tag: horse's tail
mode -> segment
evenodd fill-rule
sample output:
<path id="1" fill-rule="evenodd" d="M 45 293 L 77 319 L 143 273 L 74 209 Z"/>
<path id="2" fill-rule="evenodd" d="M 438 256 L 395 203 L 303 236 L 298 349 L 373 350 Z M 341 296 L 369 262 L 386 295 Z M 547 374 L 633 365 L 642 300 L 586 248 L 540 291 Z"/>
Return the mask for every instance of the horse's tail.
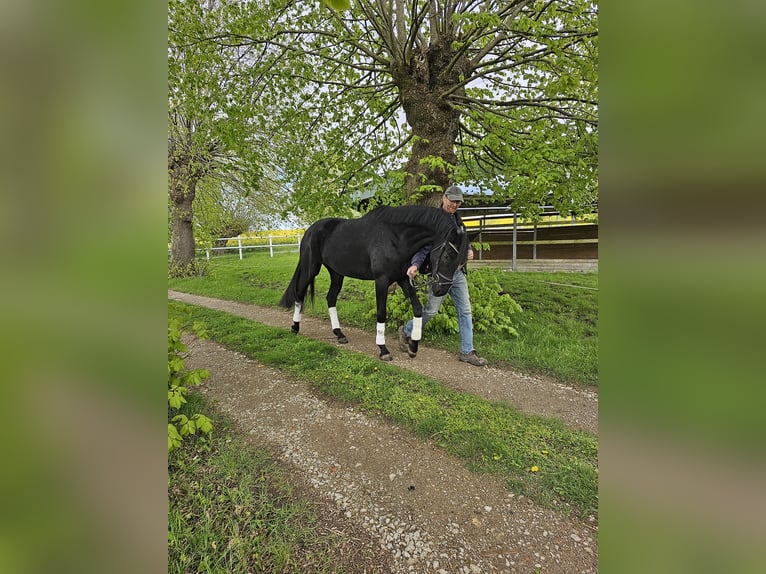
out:
<path id="1" fill-rule="evenodd" d="M 317 237 L 315 231 L 309 228 L 301 242 L 299 260 L 291 280 L 278 305 L 287 308 L 292 308 L 297 301 L 302 303 L 307 291 L 311 302 L 314 303 L 315 283 L 315 278 L 321 265 L 319 260 L 320 254 Z"/>

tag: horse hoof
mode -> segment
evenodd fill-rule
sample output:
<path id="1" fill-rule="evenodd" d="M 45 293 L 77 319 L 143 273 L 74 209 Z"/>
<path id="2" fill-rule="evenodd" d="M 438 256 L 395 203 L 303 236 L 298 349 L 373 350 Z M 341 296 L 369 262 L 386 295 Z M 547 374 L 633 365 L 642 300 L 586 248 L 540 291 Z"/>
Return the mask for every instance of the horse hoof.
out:
<path id="1" fill-rule="evenodd" d="M 407 352 L 409 357 L 412 358 L 416 358 L 417 354 L 418 353 L 414 352 L 408 350 Z"/>
<path id="2" fill-rule="evenodd" d="M 348 343 L 348 340 L 345 335 L 341 330 L 340 328 L 336 328 L 332 331 L 336 338 L 338 343 L 340 344 L 344 344 Z"/>
<path id="3" fill-rule="evenodd" d="M 382 355 L 378 358 L 383 361 L 389 362 L 393 360 L 393 356 L 389 353 L 389 354 Z"/>

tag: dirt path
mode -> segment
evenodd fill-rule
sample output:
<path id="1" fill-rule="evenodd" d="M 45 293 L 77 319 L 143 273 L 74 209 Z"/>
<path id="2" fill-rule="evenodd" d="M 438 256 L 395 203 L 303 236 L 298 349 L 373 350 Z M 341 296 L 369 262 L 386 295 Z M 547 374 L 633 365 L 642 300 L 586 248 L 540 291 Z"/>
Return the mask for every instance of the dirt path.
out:
<path id="1" fill-rule="evenodd" d="M 387 333 L 387 345 L 394 355 L 394 364 L 439 380 L 456 390 L 472 393 L 490 400 L 506 402 L 527 413 L 559 418 L 570 427 L 598 434 L 598 394 L 594 390 L 577 388 L 544 377 L 532 376 L 510 370 L 487 367 L 479 368 L 459 362 L 454 355 L 445 351 L 428 347 L 427 343 L 421 343 L 417 358 L 411 359 L 404 353 L 399 352 L 396 335 Z M 264 324 L 287 329 L 292 323 L 292 312 L 287 310 L 264 307 L 194 295 L 169 290 L 168 298 L 220 310 L 235 315 L 258 321 Z M 378 353 L 374 334 L 347 326 L 342 327 L 350 342 L 343 348 L 377 357 Z M 330 330 L 329 319 L 325 320 L 304 316 L 301 326 L 301 335 L 334 343 L 335 339 Z"/>

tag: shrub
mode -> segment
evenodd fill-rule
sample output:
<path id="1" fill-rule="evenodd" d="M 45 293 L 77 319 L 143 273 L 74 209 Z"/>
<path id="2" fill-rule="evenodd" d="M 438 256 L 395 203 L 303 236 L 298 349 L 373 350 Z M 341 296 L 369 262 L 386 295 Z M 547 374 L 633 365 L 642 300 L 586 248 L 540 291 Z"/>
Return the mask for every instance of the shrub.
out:
<path id="1" fill-rule="evenodd" d="M 190 387 L 198 385 L 205 379 L 209 377 L 209 372 L 205 369 L 187 369 L 183 355 L 189 349 L 181 340 L 181 334 L 184 328 L 189 328 L 188 322 L 183 322 L 177 318 L 171 318 L 168 323 L 168 452 L 173 451 L 181 445 L 184 437 L 197 434 L 198 429 L 202 434 L 209 435 L 212 430 L 211 420 L 206 416 L 200 413 L 189 415 L 179 412 L 187 400 L 186 396 Z M 204 326 L 201 322 L 196 322 L 189 327 L 197 337 L 206 337 Z"/>
<path id="2" fill-rule="evenodd" d="M 168 267 L 168 277 L 171 278 L 192 277 L 196 276 L 203 277 L 208 274 L 208 262 L 205 260 L 195 260 L 185 266 L 169 262 Z"/>
<path id="3" fill-rule="evenodd" d="M 470 270 L 468 277 L 468 284 L 473 316 L 474 332 L 495 332 L 519 336 L 512 320 L 512 315 L 522 311 L 521 306 L 508 294 L 503 291 L 491 269 Z M 387 323 L 397 325 L 404 323 L 413 317 L 412 305 L 398 288 L 395 293 L 389 296 L 387 302 Z M 428 328 L 447 334 L 457 334 L 459 330 L 455 306 L 451 304 L 442 304 L 438 314 L 429 321 Z M 370 309 L 364 318 L 374 321 L 376 316 L 375 290 L 369 290 L 365 295 Z M 416 290 L 424 307 L 427 300 L 427 282 L 422 278 L 416 281 Z"/>

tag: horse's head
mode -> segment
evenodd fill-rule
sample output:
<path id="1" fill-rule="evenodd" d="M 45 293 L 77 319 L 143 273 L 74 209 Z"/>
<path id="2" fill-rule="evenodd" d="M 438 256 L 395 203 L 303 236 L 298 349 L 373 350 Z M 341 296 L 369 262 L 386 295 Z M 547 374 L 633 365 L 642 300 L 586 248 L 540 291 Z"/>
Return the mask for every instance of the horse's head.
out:
<path id="1" fill-rule="evenodd" d="M 455 228 L 444 240 L 436 245 L 430 252 L 431 277 L 429 283 L 434 295 L 441 297 L 447 294 L 453 283 L 453 276 L 461 264 L 466 261 L 466 254 L 468 247 L 468 236 L 462 228 Z"/>

